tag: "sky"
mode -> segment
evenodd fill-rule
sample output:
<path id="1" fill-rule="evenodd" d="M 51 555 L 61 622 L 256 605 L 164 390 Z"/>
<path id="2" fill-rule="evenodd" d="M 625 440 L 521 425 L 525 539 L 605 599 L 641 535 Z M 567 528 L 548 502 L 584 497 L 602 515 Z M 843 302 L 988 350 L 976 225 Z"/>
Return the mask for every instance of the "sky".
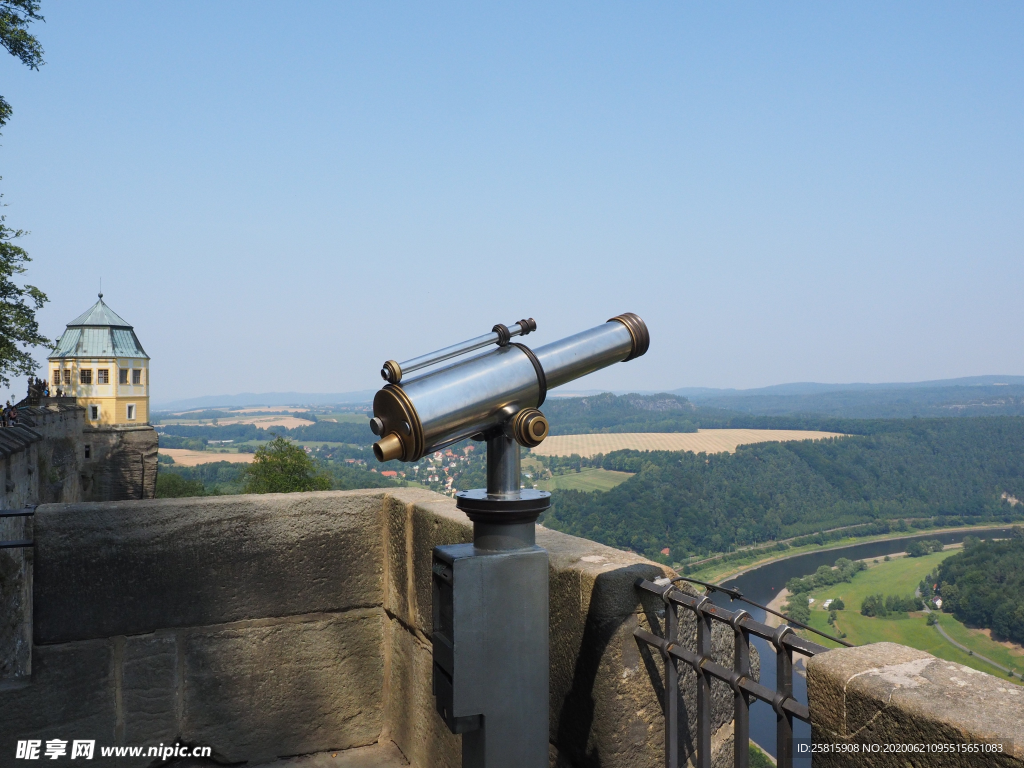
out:
<path id="1" fill-rule="evenodd" d="M 382 361 L 407 359 L 529 316 L 539 323 L 529 343 L 540 346 L 630 310 L 645 318 L 652 340 L 648 355 L 577 382 L 580 389 L 654 390 L 696 386 L 748 388 L 793 381 L 848 382 L 912 381 L 986 374 L 1024 375 L 1024 5 L 1017 3 L 453 3 L 87 2 L 42 0 L 46 21 L 32 27 L 46 50 L 44 67 L 32 72 L 7 55 L 0 59 L 0 89 L 15 111 L 0 140 L 0 182 L 8 225 L 32 231 L 21 243 L 34 259 L 26 279 L 49 295 L 40 326 L 52 338 L 95 301 L 101 281 L 107 304 L 132 324 L 151 358 L 153 402 L 241 392 L 342 392 L 377 388 Z"/>

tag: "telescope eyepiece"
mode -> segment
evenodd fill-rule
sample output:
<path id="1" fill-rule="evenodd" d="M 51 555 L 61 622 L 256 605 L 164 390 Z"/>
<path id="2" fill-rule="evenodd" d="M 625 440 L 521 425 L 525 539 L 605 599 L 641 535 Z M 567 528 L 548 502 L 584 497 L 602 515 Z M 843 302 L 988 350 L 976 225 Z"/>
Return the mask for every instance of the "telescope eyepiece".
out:
<path id="1" fill-rule="evenodd" d="M 401 439 L 397 433 L 392 432 L 374 444 L 372 448 L 376 459 L 380 462 L 388 461 L 398 459 L 403 455 L 404 447 Z"/>

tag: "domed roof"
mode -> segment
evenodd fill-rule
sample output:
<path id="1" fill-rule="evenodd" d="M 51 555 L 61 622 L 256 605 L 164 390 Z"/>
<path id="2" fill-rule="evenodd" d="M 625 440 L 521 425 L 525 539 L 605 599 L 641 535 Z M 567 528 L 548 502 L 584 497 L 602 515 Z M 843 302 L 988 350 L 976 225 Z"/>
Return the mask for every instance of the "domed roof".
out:
<path id="1" fill-rule="evenodd" d="M 49 359 L 112 357 L 128 357 L 149 359 L 130 325 L 108 307 L 103 301 L 103 294 L 100 292 L 98 301 L 87 311 L 68 324 Z"/>

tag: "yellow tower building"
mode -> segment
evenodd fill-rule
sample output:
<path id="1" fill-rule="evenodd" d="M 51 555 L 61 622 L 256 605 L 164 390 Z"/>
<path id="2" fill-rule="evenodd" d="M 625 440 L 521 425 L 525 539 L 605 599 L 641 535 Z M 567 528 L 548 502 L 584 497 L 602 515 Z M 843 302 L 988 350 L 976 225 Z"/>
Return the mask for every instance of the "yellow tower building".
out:
<path id="1" fill-rule="evenodd" d="M 49 357 L 51 395 L 56 395 L 59 388 L 62 395 L 75 397 L 86 410 L 86 422 L 90 427 L 147 425 L 149 416 L 149 357 L 143 349 L 132 327 L 106 305 L 100 292 L 97 304 L 68 324 L 54 351 Z"/>

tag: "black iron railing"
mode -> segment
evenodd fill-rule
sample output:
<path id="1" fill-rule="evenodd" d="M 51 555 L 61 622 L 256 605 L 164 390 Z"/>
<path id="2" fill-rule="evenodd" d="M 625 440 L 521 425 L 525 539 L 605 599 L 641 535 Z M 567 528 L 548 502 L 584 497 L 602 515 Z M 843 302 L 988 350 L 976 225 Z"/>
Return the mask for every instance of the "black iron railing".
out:
<path id="1" fill-rule="evenodd" d="M 36 507 L 33 506 L 25 509 L 12 511 L 0 511 L 0 519 L 5 518 L 15 518 L 19 517 L 23 518 L 32 517 L 35 513 Z M 0 549 L 23 548 L 34 546 L 34 541 L 30 539 L 14 540 L 0 541 Z"/>
<path id="2" fill-rule="evenodd" d="M 689 595 L 677 589 L 672 582 L 657 584 L 640 578 L 635 584 L 639 590 L 659 597 L 665 603 L 664 622 L 660 635 L 642 628 L 635 630 L 635 638 L 659 650 L 664 661 L 665 768 L 676 768 L 690 756 L 681 754 L 679 726 L 679 687 L 680 662 L 692 667 L 697 677 L 697 735 L 693 742 L 696 768 L 711 768 L 711 679 L 715 678 L 729 684 L 734 692 L 734 764 L 736 768 L 749 768 L 749 712 L 752 699 L 764 701 L 775 709 L 777 724 L 777 760 L 780 768 L 792 768 L 793 718 L 810 723 L 810 710 L 793 697 L 793 652 L 810 657 L 829 649 L 798 636 L 788 624 L 772 627 L 754 620 L 746 610 L 732 611 L 714 605 L 706 595 Z M 766 639 L 775 647 L 777 689 L 768 688 L 750 678 L 750 634 Z M 735 637 L 733 666 L 729 668 L 713 660 L 711 650 L 713 620 L 731 626 Z M 692 650 L 679 644 L 679 606 L 690 611 L 696 616 L 696 647 Z M 772 612 L 776 612 L 745 599 L 739 592 L 700 582 L 695 582 Z M 845 645 L 846 641 L 819 633 Z M 659 629 L 652 620 L 652 629 Z"/>

